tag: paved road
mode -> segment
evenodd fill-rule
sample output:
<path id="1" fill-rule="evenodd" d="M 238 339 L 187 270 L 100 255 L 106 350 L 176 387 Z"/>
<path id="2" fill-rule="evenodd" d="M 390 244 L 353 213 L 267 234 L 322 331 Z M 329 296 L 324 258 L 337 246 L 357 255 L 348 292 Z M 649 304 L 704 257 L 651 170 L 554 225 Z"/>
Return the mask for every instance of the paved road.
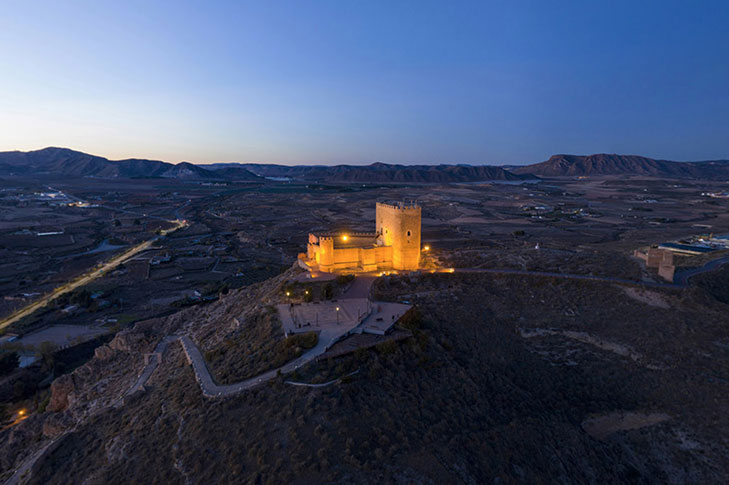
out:
<path id="1" fill-rule="evenodd" d="M 60 296 L 81 287 L 102 276 L 110 270 L 132 258 L 141 252 L 145 251 L 150 248 L 152 244 L 160 238 L 181 228 L 186 226 L 186 223 L 179 221 L 168 221 L 176 223 L 174 227 L 164 231 L 159 235 L 149 240 L 139 244 L 131 248 L 120 255 L 114 257 L 100 267 L 89 272 L 57 288 L 47 295 L 15 312 L 8 317 L 0 321 L 0 330 L 12 324 L 42 308 Z"/>
<path id="2" fill-rule="evenodd" d="M 479 273 L 502 274 L 507 274 L 531 276 L 543 276 L 560 278 L 565 279 L 586 280 L 616 283 L 639 286 L 644 286 L 670 288 L 676 288 L 681 286 L 673 283 L 663 283 L 631 280 L 613 277 L 608 277 L 587 275 L 569 274 L 550 272 L 529 271 L 521 270 L 499 269 L 467 268 L 455 268 L 453 272 L 460 273 Z"/>
<path id="3" fill-rule="evenodd" d="M 477 273 L 508 274 L 557 277 L 559 278 L 598 281 L 640 286 L 644 286 L 670 288 L 683 288 L 687 287 L 690 279 L 694 276 L 715 270 L 729 262 L 729 256 L 708 261 L 704 266 L 680 272 L 675 274 L 673 283 L 665 283 L 629 280 L 620 278 L 600 276 L 568 274 L 549 272 L 541 272 L 520 270 L 500 269 L 464 268 L 455 268 L 454 272 L 463 273 Z"/>
<path id="4" fill-rule="evenodd" d="M 689 279 L 697 275 L 717 269 L 723 265 L 729 263 L 729 256 L 720 258 L 710 261 L 701 267 L 676 273 L 674 277 L 674 282 L 679 285 L 684 286 L 688 286 Z"/>

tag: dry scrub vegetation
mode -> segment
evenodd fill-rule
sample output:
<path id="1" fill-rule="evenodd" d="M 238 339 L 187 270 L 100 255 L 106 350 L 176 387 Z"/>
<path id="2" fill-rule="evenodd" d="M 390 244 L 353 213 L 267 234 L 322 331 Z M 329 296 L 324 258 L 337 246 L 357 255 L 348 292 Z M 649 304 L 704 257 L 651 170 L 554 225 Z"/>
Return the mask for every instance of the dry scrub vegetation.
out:
<path id="1" fill-rule="evenodd" d="M 213 350 L 205 351 L 205 358 L 215 379 L 220 383 L 228 384 L 233 383 L 258 375 L 271 369 L 277 368 L 298 357 L 307 349 L 313 348 L 317 344 L 318 336 L 316 332 L 309 332 L 290 336 L 285 338 L 276 309 L 269 306 L 262 312 L 254 314 L 246 320 L 239 333 L 227 337 L 222 344 Z"/>
<path id="2" fill-rule="evenodd" d="M 79 428 L 40 466 L 33 483 L 104 482 L 278 483 L 287 482 L 450 482 L 493 483 L 497 477 L 507 483 L 541 483 L 547 481 L 607 483 L 717 483 L 729 474 L 727 405 L 728 351 L 711 343 L 727 333 L 727 307 L 698 291 L 664 295 L 674 302 L 671 310 L 660 309 L 629 298 L 620 288 L 597 283 L 508 276 L 442 274 L 417 277 L 383 277 L 376 288 L 381 298 L 429 290 L 428 296 L 416 299 L 420 314 L 407 323 L 414 334 L 413 338 L 315 364 L 300 371 L 300 378 L 323 380 L 360 368 L 361 372 L 339 385 L 316 389 L 287 386 L 281 378 L 248 393 L 220 401 L 204 400 L 177 344 L 173 345 L 145 394 Z M 627 358 L 578 342 L 569 342 L 580 350 L 572 355 L 576 365 L 560 365 L 535 349 L 534 339 L 523 340 L 517 329 L 543 327 L 582 331 L 632 346 L 651 359 L 666 364 L 664 370 L 651 370 Z M 666 413 L 674 419 L 640 428 L 617 431 L 603 441 L 590 437 L 580 425 L 591 416 L 620 412 Z M 559 353 L 566 342 L 552 335 L 539 343 Z"/>
<path id="3" fill-rule="evenodd" d="M 526 249 L 503 248 L 493 249 L 486 248 L 468 249 L 462 249 L 444 254 L 442 264 L 446 266 L 460 268 L 479 268 L 516 270 L 602 276 L 614 277 L 635 280 L 641 280 L 641 270 L 639 265 L 632 259 L 619 252 L 581 251 L 572 251 L 543 247 L 537 250 L 533 245 Z"/>

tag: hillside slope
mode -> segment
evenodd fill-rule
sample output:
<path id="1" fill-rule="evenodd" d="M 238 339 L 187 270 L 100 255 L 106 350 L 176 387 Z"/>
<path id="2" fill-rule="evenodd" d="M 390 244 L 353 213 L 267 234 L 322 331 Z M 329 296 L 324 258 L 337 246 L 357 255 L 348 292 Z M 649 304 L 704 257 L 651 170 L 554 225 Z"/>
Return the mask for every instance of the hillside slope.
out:
<path id="1" fill-rule="evenodd" d="M 462 183 L 488 181 L 516 181 L 536 178 L 527 173 L 516 174 L 496 166 L 452 165 L 405 165 L 378 163 L 365 166 L 342 165 L 328 166 L 292 166 L 257 164 L 247 164 L 243 165 L 253 172 L 268 177 L 286 177 L 299 180 L 328 182 L 407 183 Z"/>
<path id="2" fill-rule="evenodd" d="M 217 180 L 225 179 L 227 174 L 217 172 L 186 162 L 173 164 L 161 161 L 141 159 L 131 159 L 116 161 L 64 148 L 50 147 L 39 150 L 26 152 L 13 151 L 9 152 L 0 152 L 0 174 L 50 175 L 56 176 L 114 178 L 155 177 L 184 179 Z M 236 171 L 236 180 L 259 180 L 261 179 L 243 168 Z"/>
<path id="3" fill-rule="evenodd" d="M 675 178 L 720 179 L 729 179 L 729 160 L 694 162 L 677 162 L 662 160 L 657 160 L 645 157 L 632 155 L 598 154 L 585 156 L 559 154 L 552 156 L 548 161 L 521 167 L 513 169 L 517 173 L 532 173 L 539 176 L 583 176 L 606 175 L 636 175 Z"/>
<path id="4" fill-rule="evenodd" d="M 535 483 L 544 482 L 601 483 L 716 483 L 729 473 L 729 462 L 724 451 L 727 396 L 722 380 L 729 377 L 726 361 L 691 351 L 698 348 L 719 352 L 711 342 L 723 335 L 727 320 L 724 307 L 704 299 L 665 293 L 675 307 L 661 310 L 626 297 L 621 288 L 590 282 L 558 281 L 511 276 L 440 274 L 382 279 L 375 290 L 382 296 L 398 297 L 427 290 L 429 297 L 417 301 L 423 316 L 407 322 L 416 335 L 408 341 L 387 344 L 329 361 L 325 360 L 298 371 L 297 380 L 321 382 L 360 369 L 359 373 L 341 384 L 320 388 L 287 386 L 284 376 L 249 392 L 221 400 L 205 400 L 178 344 L 171 345 L 145 390 L 126 399 L 123 405 L 78 422 L 74 419 L 118 393 L 114 380 L 133 381 L 144 354 L 165 332 L 189 333 L 196 341 L 227 348 L 233 333 L 245 338 L 250 312 L 265 311 L 264 301 L 277 289 L 282 277 L 236 292 L 211 305 L 189 309 L 160 321 L 141 323 L 108 346 L 77 376 L 80 387 L 69 393 L 69 409 L 36 416 L 13 431 L 3 430 L 3 469 L 10 469 L 24 444 L 71 429 L 35 467 L 29 483 L 68 483 L 167 482 L 212 483 L 261 481 L 292 482 L 380 483 L 388 477 L 396 482 L 433 483 Z M 523 338 L 523 330 L 549 326 L 555 332 L 577 329 L 642 352 L 642 360 L 634 360 L 605 348 L 557 336 Z M 588 434 L 584 423 L 610 419 L 632 411 L 662 415 L 661 422 L 622 430 L 620 420 L 601 430 L 600 439 Z M 103 372 L 104 365 L 118 373 L 126 361 L 129 371 L 123 376 Z M 565 308 L 580 316 L 579 322 L 565 316 Z M 686 321 L 693 321 L 690 336 L 684 333 Z"/>

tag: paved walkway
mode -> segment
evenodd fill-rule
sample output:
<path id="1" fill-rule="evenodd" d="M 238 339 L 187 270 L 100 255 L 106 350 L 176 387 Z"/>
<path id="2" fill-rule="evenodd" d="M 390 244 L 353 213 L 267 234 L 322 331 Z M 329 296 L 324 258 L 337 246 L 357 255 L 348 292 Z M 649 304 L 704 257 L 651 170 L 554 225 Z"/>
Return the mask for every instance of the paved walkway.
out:
<path id="1" fill-rule="evenodd" d="M 197 381 L 205 397 L 216 398 L 230 396 L 253 388 L 274 378 L 279 374 L 285 374 L 290 373 L 321 355 L 342 337 L 342 331 L 328 331 L 322 330 L 319 334 L 317 345 L 294 360 L 280 367 L 263 373 L 259 375 L 233 384 L 223 385 L 216 384 L 199 349 L 188 336 L 168 336 L 159 343 L 155 351 L 162 353 L 170 342 L 178 339 L 181 344 L 188 361 L 192 367 Z M 357 276 L 351 287 L 340 300 L 366 297 L 376 277 L 372 276 Z M 139 388 L 146 381 L 156 368 L 156 364 L 150 362 L 141 373 L 138 380 L 142 384 L 134 388 Z"/>
<path id="2" fill-rule="evenodd" d="M 129 390 L 127 391 L 125 395 L 130 395 L 139 390 L 144 386 L 158 366 L 159 364 L 158 359 L 152 357 L 139 375 L 137 380 Z M 170 343 L 178 339 L 178 336 L 167 336 L 158 343 L 154 350 L 155 354 L 163 355 L 164 352 Z M 120 405 L 122 401 L 118 401 L 116 404 Z"/>
<path id="3" fill-rule="evenodd" d="M 369 275 L 358 275 L 344 294 L 338 299 L 368 298 L 372 284 L 373 284 L 377 277 Z"/>
<path id="4" fill-rule="evenodd" d="M 360 369 L 358 369 L 345 375 L 341 377 L 324 383 L 314 384 L 287 380 L 285 383 L 291 385 L 304 387 L 317 388 L 325 387 L 339 382 L 343 379 L 350 376 L 354 375 L 360 372 Z"/>
<path id="5" fill-rule="evenodd" d="M 279 373 L 284 374 L 292 372 L 325 352 L 329 347 L 335 343 L 339 336 L 332 339 L 320 338 L 316 346 L 303 354 L 296 359 L 280 367 L 234 384 L 224 385 L 216 384 L 210 373 L 203 356 L 198 348 L 189 337 L 185 336 L 178 337 L 187 358 L 193 369 L 197 381 L 205 397 L 216 398 L 230 396 L 251 389 L 276 377 Z"/>

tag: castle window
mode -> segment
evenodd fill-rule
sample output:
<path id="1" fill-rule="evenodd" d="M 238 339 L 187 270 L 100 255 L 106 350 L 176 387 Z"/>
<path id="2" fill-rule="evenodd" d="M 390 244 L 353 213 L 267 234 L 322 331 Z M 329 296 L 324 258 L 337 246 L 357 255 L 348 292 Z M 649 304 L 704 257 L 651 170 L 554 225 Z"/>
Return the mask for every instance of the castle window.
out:
<path id="1" fill-rule="evenodd" d="M 407 232 L 407 236 L 409 237 L 411 236 L 411 232 L 409 229 Z"/>

